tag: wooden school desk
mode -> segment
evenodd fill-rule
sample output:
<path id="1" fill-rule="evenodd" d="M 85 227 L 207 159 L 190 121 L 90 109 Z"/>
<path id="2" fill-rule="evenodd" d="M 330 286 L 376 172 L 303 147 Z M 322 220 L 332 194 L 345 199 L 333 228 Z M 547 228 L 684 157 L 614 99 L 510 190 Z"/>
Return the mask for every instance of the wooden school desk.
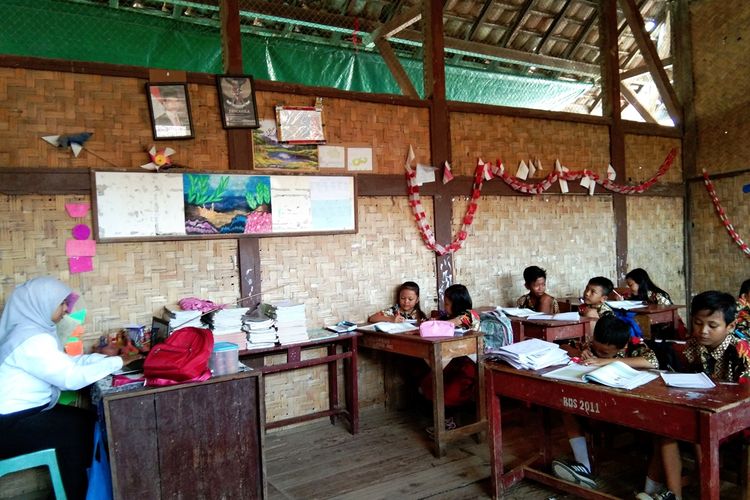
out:
<path id="1" fill-rule="evenodd" d="M 552 341 L 572 339 L 579 339 L 584 340 L 590 337 L 592 333 L 592 324 L 591 320 L 586 318 L 576 321 L 561 321 L 539 320 L 513 317 L 509 317 L 513 330 L 514 342 L 519 342 L 527 338 L 537 338 L 552 342 Z"/>
<path id="2" fill-rule="evenodd" d="M 483 333 L 467 333 L 460 336 L 423 338 L 416 333 L 388 333 L 364 330 L 360 341 L 362 347 L 424 359 L 431 369 L 433 389 L 434 454 L 438 457 L 445 456 L 447 443 L 469 435 L 485 432 L 487 423 L 484 399 L 484 375 L 482 370 L 478 368 L 478 378 L 476 404 L 477 421 L 452 430 L 445 430 L 445 416 L 443 374 L 443 369 L 451 359 L 474 354 L 479 359 L 483 353 Z"/>
<path id="3" fill-rule="evenodd" d="M 628 310 L 634 312 L 638 315 L 642 315 L 648 318 L 650 325 L 667 324 L 672 324 L 676 332 L 677 331 L 679 320 L 678 310 L 685 307 L 684 305 L 656 305 L 650 304 L 643 307 L 641 307 Z"/>
<path id="4" fill-rule="evenodd" d="M 301 343 L 240 351 L 239 356 L 243 363 L 265 374 L 282 372 L 326 364 L 328 365 L 328 379 L 329 409 L 267 423 L 265 427 L 269 429 L 329 416 L 333 424 L 336 416 L 344 417 L 348 421 L 351 434 L 358 433 L 359 417 L 357 366 L 358 332 L 350 332 L 327 338 L 315 339 Z M 341 407 L 338 394 L 338 360 L 344 361 L 343 377 L 345 388 L 345 407 Z M 324 356 L 310 359 L 302 359 L 302 352 L 326 348 L 328 353 Z M 265 357 L 284 353 L 286 361 L 280 364 L 264 365 Z"/>
<path id="5" fill-rule="evenodd" d="M 588 489 L 560 480 L 538 468 L 548 469 L 551 461 L 550 450 L 550 428 L 545 426 L 541 452 L 513 470 L 504 471 L 501 417 L 501 396 L 585 417 L 612 423 L 680 440 L 699 444 L 702 452 L 699 475 L 701 479 L 701 499 L 719 499 L 719 441 L 750 426 L 750 388 L 743 385 L 718 384 L 714 389 L 705 390 L 668 388 L 660 378 L 630 391 L 610 388 L 603 385 L 569 382 L 544 378 L 540 374 L 553 368 L 537 371 L 517 370 L 503 363 L 486 362 L 484 366 L 489 416 L 491 472 L 493 497 L 502 496 L 505 490 L 519 480 L 526 477 L 585 498 L 614 498 L 603 493 Z"/>

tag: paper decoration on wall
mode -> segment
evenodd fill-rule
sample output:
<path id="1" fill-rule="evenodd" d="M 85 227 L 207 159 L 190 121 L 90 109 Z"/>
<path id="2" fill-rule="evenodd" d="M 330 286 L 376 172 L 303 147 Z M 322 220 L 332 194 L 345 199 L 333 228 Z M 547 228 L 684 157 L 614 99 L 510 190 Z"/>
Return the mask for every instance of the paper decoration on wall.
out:
<path id="1" fill-rule="evenodd" d="M 444 164 L 442 180 L 444 185 L 451 181 L 454 177 L 452 173 L 451 167 L 448 161 L 445 161 Z"/>
<path id="2" fill-rule="evenodd" d="M 702 171 L 705 185 L 708 193 L 715 208 L 720 220 L 732 239 L 740 248 L 746 256 L 750 257 L 750 246 L 744 242 L 735 229 L 733 225 L 727 216 L 725 210 L 721 204 L 717 194 L 706 170 L 704 168 Z"/>
<path id="3" fill-rule="evenodd" d="M 342 146 L 320 145 L 318 147 L 318 156 L 319 168 L 324 169 L 328 168 L 333 169 L 342 169 L 346 168 L 346 149 Z"/>
<path id="4" fill-rule="evenodd" d="M 64 148 L 70 147 L 75 157 L 78 157 L 80 152 L 83 148 L 83 146 L 93 133 L 91 132 L 80 132 L 80 133 L 65 135 L 56 135 L 42 136 L 42 139 L 46 142 L 54 146 Z"/>
<path id="5" fill-rule="evenodd" d="M 407 155 L 405 163 L 405 169 L 407 173 L 411 173 L 413 171 L 411 165 L 412 163 L 415 159 L 415 154 L 411 145 L 409 145 L 409 149 Z"/>
<path id="6" fill-rule="evenodd" d="M 536 170 L 538 171 L 542 171 L 543 169 L 541 162 L 538 158 L 535 162 Z"/>
<path id="7" fill-rule="evenodd" d="M 533 162 L 533 161 L 530 160 L 528 164 L 528 177 L 532 178 L 535 176 L 536 172 L 536 168 Z"/>
<path id="8" fill-rule="evenodd" d="M 66 211 L 70 217 L 76 218 L 80 218 L 86 216 L 90 208 L 90 203 L 66 203 L 65 206 Z"/>
<path id="9" fill-rule="evenodd" d="M 420 186 L 426 183 L 430 183 L 435 182 L 435 167 L 418 163 L 416 169 L 415 183 Z"/>
<path id="10" fill-rule="evenodd" d="M 347 169 L 350 171 L 373 171 L 373 165 L 372 148 L 366 147 L 352 147 L 347 149 Z"/>
<path id="11" fill-rule="evenodd" d="M 144 169 L 157 172 L 163 168 L 165 169 L 172 165 L 172 159 L 169 157 L 177 152 L 173 149 L 168 147 L 160 149 L 158 149 L 153 145 L 148 151 L 149 156 L 151 161 L 149 163 L 139 166 Z"/>
<path id="12" fill-rule="evenodd" d="M 586 184 L 589 194 L 593 194 L 597 183 L 609 191 L 625 195 L 644 192 L 652 186 L 658 179 L 664 175 L 671 166 L 677 154 L 677 149 L 672 149 L 653 177 L 644 183 L 637 185 L 618 185 L 607 179 L 601 179 L 599 175 L 589 170 L 571 171 L 564 167 L 556 160 L 554 172 L 550 172 L 546 178 L 537 183 L 526 183 L 507 173 L 502 163 L 498 159 L 497 166 L 491 166 L 478 159 L 474 175 L 474 180 L 471 197 L 463 222 L 461 229 L 456 237 L 448 246 L 443 246 L 436 241 L 433 230 L 427 222 L 425 213 L 422 207 L 419 192 L 419 187 L 415 181 L 416 174 L 407 170 L 406 175 L 407 190 L 414 217 L 425 245 L 440 256 L 458 251 L 468 236 L 468 229 L 472 223 L 474 215 L 477 209 L 482 187 L 485 180 L 484 174 L 485 168 L 490 168 L 492 175 L 499 177 L 514 190 L 528 194 L 540 194 L 548 190 L 552 184 L 559 181 L 562 193 L 568 192 L 567 181 L 587 178 L 582 184 Z M 739 240 L 739 244 L 746 253 L 750 254 L 748 246 Z"/>
<path id="13" fill-rule="evenodd" d="M 607 168 L 607 177 L 609 181 L 614 181 L 616 178 L 616 172 L 610 163 Z"/>
<path id="14" fill-rule="evenodd" d="M 91 228 L 85 224 L 77 224 L 71 231 L 73 238 L 66 240 L 66 253 L 69 263 L 69 269 L 72 274 L 93 271 L 93 258 L 96 254 L 96 241 L 89 239 L 91 232 Z M 89 204 L 67 204 L 66 209 L 69 214 L 79 214 L 75 217 L 82 217 L 88 212 Z"/>
<path id="15" fill-rule="evenodd" d="M 491 165 L 489 164 L 483 164 L 483 176 L 484 180 L 490 180 L 495 177 L 494 176 L 492 172 Z M 480 158 L 479 163 L 483 163 L 481 159 Z"/>
<path id="16" fill-rule="evenodd" d="M 529 169 L 525 162 L 521 159 L 516 175 L 516 177 L 523 180 L 527 179 L 527 178 L 529 174 Z"/>

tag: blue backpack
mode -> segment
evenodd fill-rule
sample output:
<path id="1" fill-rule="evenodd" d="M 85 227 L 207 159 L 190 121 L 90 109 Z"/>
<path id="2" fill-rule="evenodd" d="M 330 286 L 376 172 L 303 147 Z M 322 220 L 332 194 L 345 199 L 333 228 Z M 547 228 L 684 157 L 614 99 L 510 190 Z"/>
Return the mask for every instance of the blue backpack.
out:
<path id="1" fill-rule="evenodd" d="M 480 314 L 480 331 L 484 333 L 484 348 L 485 352 L 495 352 L 499 348 L 513 343 L 513 333 L 511 323 L 508 317 L 500 311 L 494 311 L 484 312 Z"/>

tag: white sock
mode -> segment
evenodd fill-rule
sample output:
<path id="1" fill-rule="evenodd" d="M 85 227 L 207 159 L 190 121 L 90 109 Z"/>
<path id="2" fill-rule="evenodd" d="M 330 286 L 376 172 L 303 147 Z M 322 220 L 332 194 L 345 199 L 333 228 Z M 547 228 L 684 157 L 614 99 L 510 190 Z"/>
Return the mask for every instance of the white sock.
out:
<path id="1" fill-rule="evenodd" d="M 591 467 L 588 454 L 587 447 L 586 439 L 583 435 L 569 440 L 573 453 L 575 460 L 583 465 L 591 472 Z"/>
<path id="2" fill-rule="evenodd" d="M 647 476 L 646 478 L 644 490 L 646 494 L 652 495 L 661 491 L 665 489 L 665 485 L 661 483 L 654 480 Z"/>

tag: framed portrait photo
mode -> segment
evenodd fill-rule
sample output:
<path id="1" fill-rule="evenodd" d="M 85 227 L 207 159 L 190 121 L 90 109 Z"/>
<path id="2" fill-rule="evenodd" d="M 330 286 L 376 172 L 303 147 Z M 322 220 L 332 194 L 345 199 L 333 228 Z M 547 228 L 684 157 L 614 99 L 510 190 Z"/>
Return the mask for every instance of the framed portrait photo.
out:
<path id="1" fill-rule="evenodd" d="M 223 126 L 225 129 L 244 128 L 254 129 L 261 127 L 258 119 L 253 78 L 248 75 L 244 76 L 218 75 L 217 84 Z"/>
<path id="2" fill-rule="evenodd" d="M 188 92 L 186 84 L 164 83 L 166 84 L 146 84 L 153 135 L 155 140 L 166 139 L 188 139 L 194 137 Z"/>

